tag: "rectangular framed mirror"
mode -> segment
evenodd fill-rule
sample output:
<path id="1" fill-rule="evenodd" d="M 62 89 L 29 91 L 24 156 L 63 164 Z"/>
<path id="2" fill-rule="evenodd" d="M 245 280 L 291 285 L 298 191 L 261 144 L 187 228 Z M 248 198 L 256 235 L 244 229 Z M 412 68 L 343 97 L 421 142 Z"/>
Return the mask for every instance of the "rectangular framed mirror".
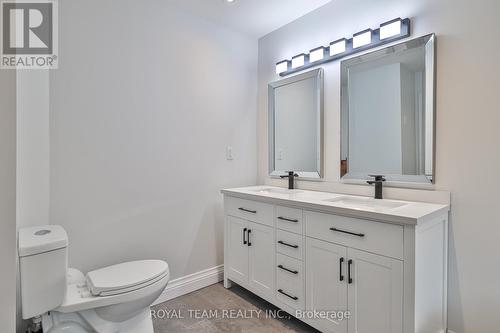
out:
<path id="1" fill-rule="evenodd" d="M 321 178 L 323 174 L 323 70 L 321 68 L 268 84 L 268 89 L 269 112 L 269 172 L 271 176 L 285 175 L 289 171 L 293 171 L 303 178 Z"/>
<path id="2" fill-rule="evenodd" d="M 431 34 L 346 60 L 341 62 L 341 93 L 342 97 L 341 112 L 341 177 L 344 182 L 366 182 L 371 174 L 383 174 L 391 186 L 414 186 L 429 185 L 435 182 L 434 172 L 435 100 L 435 35 Z"/>

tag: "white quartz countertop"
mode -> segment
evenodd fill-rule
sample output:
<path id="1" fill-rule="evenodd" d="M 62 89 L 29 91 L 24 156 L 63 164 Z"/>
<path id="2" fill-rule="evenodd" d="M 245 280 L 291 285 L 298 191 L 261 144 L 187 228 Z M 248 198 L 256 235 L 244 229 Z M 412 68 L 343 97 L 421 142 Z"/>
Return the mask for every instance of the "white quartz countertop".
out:
<path id="1" fill-rule="evenodd" d="M 240 198 L 299 207 L 306 209 L 322 211 L 341 215 L 374 220 L 398 224 L 415 225 L 424 222 L 446 213 L 451 209 L 448 205 L 420 202 L 381 199 L 383 200 L 378 200 L 368 197 L 358 196 L 336 193 L 313 191 L 299 189 L 289 190 L 285 188 L 269 186 L 253 186 L 249 187 L 223 189 L 221 192 L 226 195 Z"/>

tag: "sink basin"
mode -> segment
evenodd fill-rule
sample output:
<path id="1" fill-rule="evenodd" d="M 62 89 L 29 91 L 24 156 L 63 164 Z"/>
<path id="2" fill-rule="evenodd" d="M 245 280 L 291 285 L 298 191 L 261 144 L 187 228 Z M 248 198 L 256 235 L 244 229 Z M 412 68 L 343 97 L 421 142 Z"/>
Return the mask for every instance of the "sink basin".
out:
<path id="1" fill-rule="evenodd" d="M 291 190 L 283 188 L 259 188 L 254 190 L 255 192 L 265 194 L 293 194 L 302 192 L 302 191 L 295 189 Z"/>
<path id="2" fill-rule="evenodd" d="M 347 206 L 350 208 L 359 208 L 382 209 L 393 209 L 401 207 L 407 205 L 407 203 L 403 202 L 381 199 L 366 198 L 360 197 L 342 196 L 336 198 L 323 200 L 325 201 L 334 202 L 343 205 Z"/>

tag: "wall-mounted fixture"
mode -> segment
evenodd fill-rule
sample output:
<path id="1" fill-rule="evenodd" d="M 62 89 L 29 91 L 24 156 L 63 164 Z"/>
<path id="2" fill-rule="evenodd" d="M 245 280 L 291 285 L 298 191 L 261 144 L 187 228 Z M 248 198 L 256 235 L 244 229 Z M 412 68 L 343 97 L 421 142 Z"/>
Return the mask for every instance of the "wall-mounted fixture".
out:
<path id="1" fill-rule="evenodd" d="M 414 39 L 410 39 L 370 52 L 344 59 L 340 63 L 341 105 L 340 174 L 342 183 L 363 184 L 372 178 L 368 175 L 383 175 L 391 186 L 404 187 L 427 187 L 435 181 L 435 151 L 434 146 L 435 120 L 435 36 L 432 34 Z M 304 74 L 298 74 L 285 79 L 287 80 Z M 379 148 L 383 146 L 383 154 Z"/>
<path id="2" fill-rule="evenodd" d="M 279 177 L 291 170 L 298 170 L 292 174 L 297 174 L 302 180 L 323 178 L 323 117 L 323 70 L 319 68 L 270 83 L 268 88 L 269 122 L 269 173 L 271 177 Z"/>
<path id="3" fill-rule="evenodd" d="M 341 39 L 340 39 L 331 43 L 329 48 L 329 52 L 330 56 L 334 56 L 345 52 L 346 50 L 347 39 L 343 38 Z"/>
<path id="4" fill-rule="evenodd" d="M 410 18 L 403 19 L 397 18 L 381 24 L 379 28 L 374 30 L 367 29 L 354 34 L 352 38 L 348 39 L 344 38 L 334 41 L 327 47 L 322 46 L 313 49 L 307 54 L 300 54 L 292 57 L 292 60 L 285 60 L 281 61 L 276 64 L 276 74 L 282 76 L 286 76 L 296 72 L 301 71 L 314 66 L 342 58 L 346 56 L 398 40 L 410 36 Z"/>
<path id="5" fill-rule="evenodd" d="M 309 62 L 311 63 L 322 60 L 324 59 L 327 53 L 327 48 L 326 48 L 322 46 L 320 47 L 319 47 L 310 51 L 309 56 Z"/>
<path id="6" fill-rule="evenodd" d="M 291 62 L 288 60 L 284 60 L 286 61 L 282 61 L 276 64 L 276 74 L 278 74 L 282 73 L 286 71 L 291 67 Z"/>
<path id="7" fill-rule="evenodd" d="M 401 34 L 401 26 L 402 26 L 400 17 L 391 21 L 385 23 L 380 26 L 380 40 L 383 40 L 391 37 L 396 36 Z"/>
<path id="8" fill-rule="evenodd" d="M 371 29 L 367 29 L 365 30 L 357 33 L 353 35 L 352 44 L 353 48 L 355 49 L 372 43 L 372 31 Z"/>
<path id="9" fill-rule="evenodd" d="M 295 69 L 303 66 L 307 63 L 309 59 L 309 55 L 304 54 L 300 54 L 293 57 L 292 58 L 292 69 Z"/>

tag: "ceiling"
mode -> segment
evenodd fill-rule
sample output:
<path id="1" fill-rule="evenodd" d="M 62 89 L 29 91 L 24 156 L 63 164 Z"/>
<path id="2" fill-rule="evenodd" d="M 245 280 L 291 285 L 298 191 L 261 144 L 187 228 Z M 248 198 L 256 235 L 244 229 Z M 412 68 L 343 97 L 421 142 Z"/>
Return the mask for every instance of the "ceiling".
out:
<path id="1" fill-rule="evenodd" d="M 169 0 L 180 8 L 190 12 L 195 15 L 200 16 L 246 34 L 252 37 L 259 38 L 330 2 L 332 0 L 235 0 L 231 4 L 224 0 Z"/>

